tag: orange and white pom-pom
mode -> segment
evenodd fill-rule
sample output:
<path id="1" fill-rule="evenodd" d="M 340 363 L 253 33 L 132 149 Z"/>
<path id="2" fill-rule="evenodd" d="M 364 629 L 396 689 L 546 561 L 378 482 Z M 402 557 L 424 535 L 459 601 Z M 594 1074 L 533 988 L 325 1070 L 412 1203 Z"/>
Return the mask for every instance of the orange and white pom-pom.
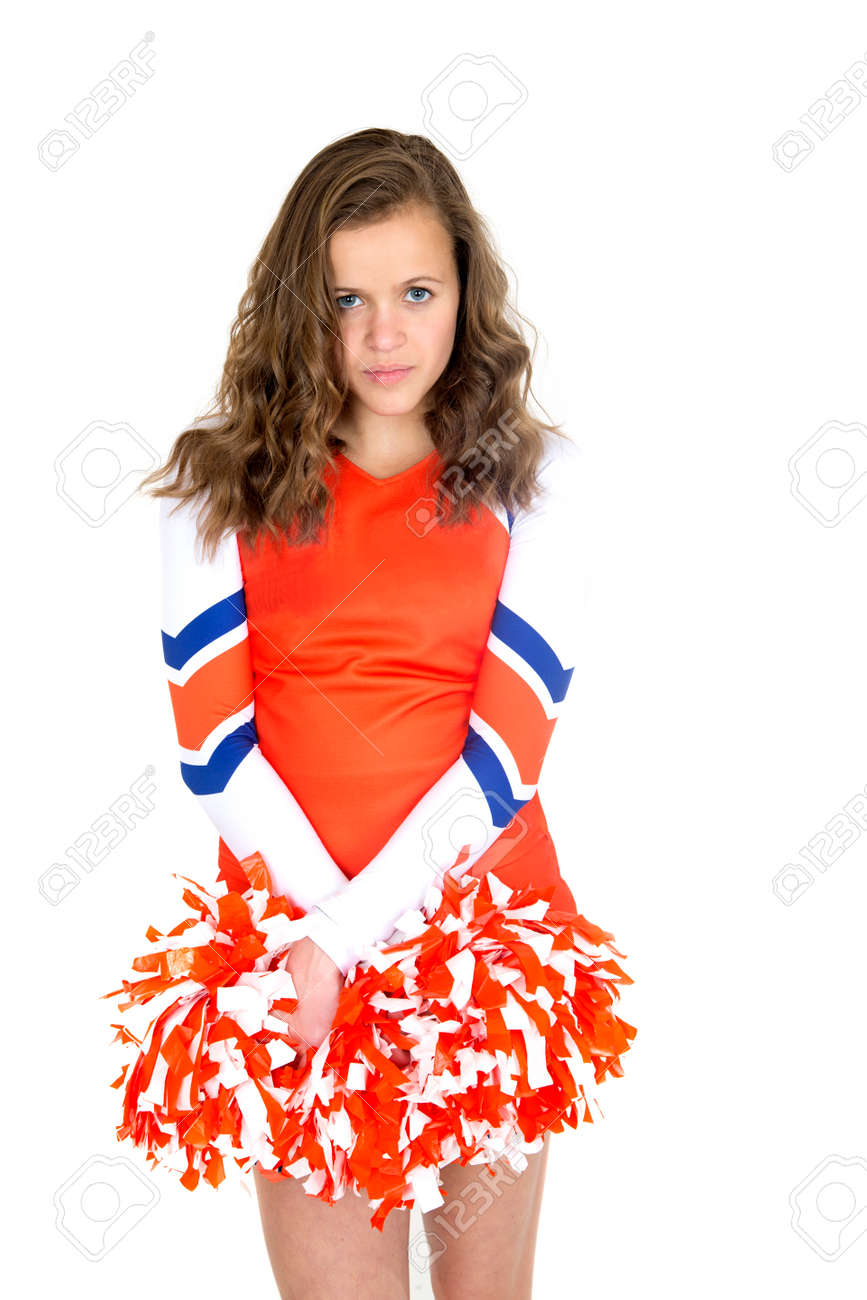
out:
<path id="1" fill-rule="evenodd" d="M 121 1023 L 116 1037 L 140 1049 L 126 1084 L 119 1136 L 147 1149 L 149 1159 L 182 1172 L 181 1183 L 192 1190 L 202 1176 L 215 1187 L 224 1179 L 224 1157 L 271 1178 L 296 1177 L 308 1193 L 331 1203 L 351 1190 L 367 1196 L 378 1229 L 392 1210 L 414 1204 L 425 1212 L 443 1203 L 438 1170 L 453 1161 L 490 1166 L 502 1157 L 518 1172 L 550 1131 L 601 1115 L 596 1088 L 608 1075 L 622 1077 L 621 1060 L 637 1031 L 612 1011 L 618 985 L 632 982 L 613 958 L 612 936 L 578 915 L 552 909 L 547 895 L 530 887 L 511 889 L 490 871 L 480 878 L 467 874 L 432 884 L 421 908 L 401 917 L 389 941 L 373 945 L 348 973 L 330 1032 L 318 1047 L 306 1052 L 276 1011 L 293 1012 L 298 994 L 283 963 L 303 913 L 286 898 L 273 895 L 265 862 L 255 853 L 240 864 L 250 889 L 183 895 L 198 914 L 173 929 L 161 946 L 132 964 L 148 976 L 103 996 L 130 995 L 120 1010 L 168 998 L 141 1040 Z M 404 1048 L 411 1060 L 403 1069 L 388 1054 Z M 163 936 L 152 929 L 147 934 L 155 946 Z M 113 1087 L 124 1084 L 126 1065 Z"/>

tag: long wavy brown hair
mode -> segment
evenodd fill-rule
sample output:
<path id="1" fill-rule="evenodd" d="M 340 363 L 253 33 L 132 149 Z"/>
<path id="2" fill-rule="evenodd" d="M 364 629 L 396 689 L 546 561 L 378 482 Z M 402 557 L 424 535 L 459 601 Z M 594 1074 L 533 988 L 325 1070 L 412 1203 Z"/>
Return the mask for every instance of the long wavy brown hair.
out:
<path id="1" fill-rule="evenodd" d="M 197 524 L 203 549 L 213 555 L 225 531 L 241 531 L 253 544 L 263 530 L 297 544 L 319 540 L 333 497 L 322 473 L 345 444 L 333 430 L 345 407 L 350 389 L 334 363 L 334 344 L 342 329 L 330 279 L 328 240 L 338 228 L 353 229 L 378 221 L 409 205 L 431 208 L 450 236 L 460 279 L 460 299 L 453 349 L 448 364 L 428 396 L 424 424 L 444 466 L 436 482 L 436 521 L 441 527 L 463 522 L 478 505 L 497 502 L 513 512 L 529 506 L 539 488 L 537 477 L 545 431 L 566 438 L 559 428 L 532 417 L 527 409 L 533 363 L 519 323 L 534 329 L 508 300 L 508 282 L 485 221 L 475 209 L 455 168 L 427 137 L 372 127 L 338 139 L 313 156 L 291 187 L 255 261 L 232 328 L 222 377 L 210 408 L 176 437 L 168 459 L 138 485 L 152 496 L 202 500 Z"/>

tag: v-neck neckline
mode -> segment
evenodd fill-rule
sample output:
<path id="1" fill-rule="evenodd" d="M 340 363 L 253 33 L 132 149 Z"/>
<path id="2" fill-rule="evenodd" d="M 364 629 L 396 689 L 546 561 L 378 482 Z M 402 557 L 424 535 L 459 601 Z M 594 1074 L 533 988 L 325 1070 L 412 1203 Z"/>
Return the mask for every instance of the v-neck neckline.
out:
<path id="1" fill-rule="evenodd" d="M 426 464 L 435 456 L 439 454 L 436 447 L 424 457 L 404 470 L 392 475 L 382 477 L 374 476 L 351 460 L 342 452 L 338 452 L 337 456 L 354 470 L 373 483 L 381 484 L 392 483 L 406 477 Z"/>

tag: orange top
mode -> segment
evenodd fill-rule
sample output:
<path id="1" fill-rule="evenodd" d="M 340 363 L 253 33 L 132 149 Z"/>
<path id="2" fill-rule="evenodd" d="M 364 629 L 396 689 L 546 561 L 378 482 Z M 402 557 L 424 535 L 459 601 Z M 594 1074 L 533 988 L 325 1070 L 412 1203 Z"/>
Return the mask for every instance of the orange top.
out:
<path id="1" fill-rule="evenodd" d="M 171 527 L 164 513 L 164 642 L 185 778 L 219 827 L 219 873 L 230 882 L 239 858 L 258 848 L 285 891 L 337 921 L 360 942 L 362 915 L 368 941 L 408 905 L 417 905 L 434 872 L 467 857 L 475 875 L 492 868 L 509 885 L 553 886 L 554 905 L 575 911 L 575 901 L 561 873 L 536 789 L 542 760 L 573 669 L 576 625 L 562 571 L 568 535 L 574 444 L 566 444 L 545 461 L 540 503 L 516 516 L 483 505 L 464 524 L 440 528 L 435 517 L 436 476 L 453 483 L 436 450 L 401 473 L 377 479 L 339 453 L 325 475 L 334 499 L 322 540 L 298 546 L 263 534 L 253 548 L 239 535 L 226 542 L 216 565 L 193 564 L 189 555 L 191 523 Z"/>

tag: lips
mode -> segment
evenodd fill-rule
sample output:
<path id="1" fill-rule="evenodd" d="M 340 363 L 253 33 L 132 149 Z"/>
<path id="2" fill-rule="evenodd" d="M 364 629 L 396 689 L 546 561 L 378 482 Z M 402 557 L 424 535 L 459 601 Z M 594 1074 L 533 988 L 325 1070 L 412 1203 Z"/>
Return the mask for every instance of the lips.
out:
<path id="1" fill-rule="evenodd" d="M 365 369 L 364 374 L 368 379 L 381 385 L 388 386 L 394 385 L 400 382 L 412 372 L 413 367 L 391 367 L 380 369 Z"/>

